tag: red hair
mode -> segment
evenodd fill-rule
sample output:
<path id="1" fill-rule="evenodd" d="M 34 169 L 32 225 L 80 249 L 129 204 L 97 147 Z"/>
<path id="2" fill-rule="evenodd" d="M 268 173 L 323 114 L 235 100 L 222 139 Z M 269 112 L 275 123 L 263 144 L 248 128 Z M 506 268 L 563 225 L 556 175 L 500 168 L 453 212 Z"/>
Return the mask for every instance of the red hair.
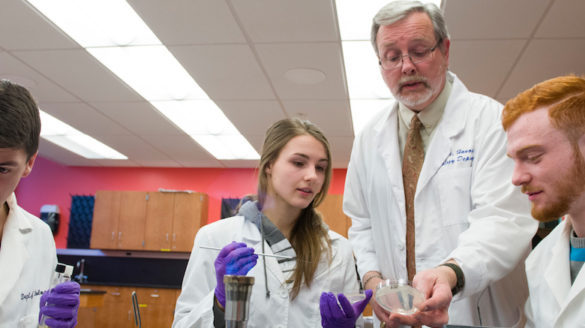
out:
<path id="1" fill-rule="evenodd" d="M 502 115 L 502 125 L 506 131 L 520 116 L 524 114 L 549 105 L 549 115 L 552 125 L 556 128 L 564 132 L 572 143 L 576 143 L 581 136 L 585 133 L 585 79 L 572 75 L 568 75 L 550 79 L 535 85 L 531 88 L 520 93 L 515 97 L 509 100 L 504 107 Z"/>

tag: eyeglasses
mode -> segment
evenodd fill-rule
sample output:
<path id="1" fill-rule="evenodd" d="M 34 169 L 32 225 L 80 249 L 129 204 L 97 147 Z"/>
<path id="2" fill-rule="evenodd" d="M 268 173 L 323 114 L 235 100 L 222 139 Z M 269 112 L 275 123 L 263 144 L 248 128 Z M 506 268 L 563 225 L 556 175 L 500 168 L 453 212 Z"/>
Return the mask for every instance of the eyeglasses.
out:
<path id="1" fill-rule="evenodd" d="M 439 40 L 432 48 L 428 48 L 421 50 L 409 50 L 407 54 L 396 54 L 390 51 L 389 56 L 380 59 L 379 64 L 384 70 L 393 70 L 399 68 L 403 65 L 404 59 L 407 56 L 413 64 L 418 64 L 428 60 L 432 57 L 433 52 L 437 49 L 442 40 Z"/>

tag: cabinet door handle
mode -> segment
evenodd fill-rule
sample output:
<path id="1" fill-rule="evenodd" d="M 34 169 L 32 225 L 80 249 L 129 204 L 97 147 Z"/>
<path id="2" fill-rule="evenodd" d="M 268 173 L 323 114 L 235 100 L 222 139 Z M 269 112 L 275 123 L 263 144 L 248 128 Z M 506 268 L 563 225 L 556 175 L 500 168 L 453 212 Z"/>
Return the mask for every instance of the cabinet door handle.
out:
<path id="1" fill-rule="evenodd" d="M 114 296 L 120 296 L 120 292 L 111 292 L 111 295 Z"/>
<path id="2" fill-rule="evenodd" d="M 122 234 L 121 230 L 118 234 L 118 240 L 121 240 L 122 238 Z"/>
<path id="3" fill-rule="evenodd" d="M 158 294 L 151 294 L 150 296 L 154 298 L 158 298 L 161 296 Z"/>
<path id="4" fill-rule="evenodd" d="M 173 233 L 173 241 L 176 241 L 176 233 Z"/>
<path id="5" fill-rule="evenodd" d="M 115 238 L 115 233 L 113 230 L 112 233 L 111 240 L 113 241 Z"/>
<path id="6" fill-rule="evenodd" d="M 169 239 L 169 233 L 166 233 L 166 240 L 168 243 Z"/>

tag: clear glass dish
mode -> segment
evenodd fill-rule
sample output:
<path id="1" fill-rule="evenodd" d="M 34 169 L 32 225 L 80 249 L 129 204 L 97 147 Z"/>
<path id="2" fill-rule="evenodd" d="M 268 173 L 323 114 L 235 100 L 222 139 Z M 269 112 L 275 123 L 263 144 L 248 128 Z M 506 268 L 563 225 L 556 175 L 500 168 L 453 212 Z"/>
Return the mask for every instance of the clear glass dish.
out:
<path id="1" fill-rule="evenodd" d="M 377 302 L 381 307 L 390 312 L 408 315 L 415 313 L 419 310 L 419 306 L 425 299 L 424 295 L 418 290 L 413 287 L 409 281 L 401 279 L 400 280 L 388 279 L 381 282 L 377 285 L 375 297 Z"/>

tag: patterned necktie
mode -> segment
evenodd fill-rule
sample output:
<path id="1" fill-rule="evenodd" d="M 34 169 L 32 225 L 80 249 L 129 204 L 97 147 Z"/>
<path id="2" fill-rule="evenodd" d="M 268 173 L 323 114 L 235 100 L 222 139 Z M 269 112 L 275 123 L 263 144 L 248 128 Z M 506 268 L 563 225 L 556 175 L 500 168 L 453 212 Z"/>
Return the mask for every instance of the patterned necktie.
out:
<path id="1" fill-rule="evenodd" d="M 415 231 L 414 208 L 414 198 L 419 175 L 424 159 L 424 148 L 420 132 L 422 124 L 417 115 L 414 115 L 411 121 L 403 156 L 402 171 L 405 197 L 406 217 L 406 261 L 408 278 L 411 282 L 416 273 L 415 250 Z"/>

